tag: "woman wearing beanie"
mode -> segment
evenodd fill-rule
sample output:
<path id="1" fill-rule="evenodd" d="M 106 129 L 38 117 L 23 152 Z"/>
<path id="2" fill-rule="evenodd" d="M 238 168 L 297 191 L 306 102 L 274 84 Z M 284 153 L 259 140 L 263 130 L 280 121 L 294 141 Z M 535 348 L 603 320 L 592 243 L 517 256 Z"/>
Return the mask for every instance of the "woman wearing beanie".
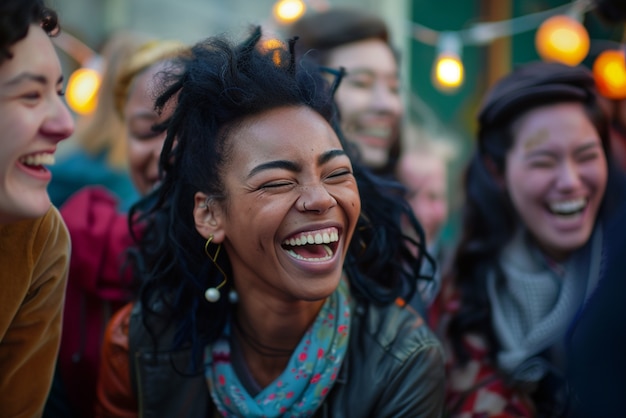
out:
<path id="1" fill-rule="evenodd" d="M 579 311 L 605 274 L 604 256 L 607 247 L 605 226 L 624 194 L 621 177 L 614 168 L 609 155 L 607 123 L 597 102 L 593 77 L 586 68 L 539 62 L 520 67 L 499 81 L 488 93 L 480 110 L 477 149 L 468 167 L 464 185 L 466 197 L 462 234 L 444 289 L 432 310 L 432 321 L 449 348 L 447 408 L 450 416 L 553 417 L 567 416 L 568 391 L 565 376 L 567 359 L 564 350 L 567 333 Z"/>

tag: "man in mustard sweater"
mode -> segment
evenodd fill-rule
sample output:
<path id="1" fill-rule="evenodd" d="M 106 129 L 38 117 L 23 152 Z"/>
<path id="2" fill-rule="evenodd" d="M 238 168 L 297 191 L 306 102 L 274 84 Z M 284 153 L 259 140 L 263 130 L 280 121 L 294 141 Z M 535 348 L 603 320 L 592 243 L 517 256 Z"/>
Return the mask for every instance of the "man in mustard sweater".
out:
<path id="1" fill-rule="evenodd" d="M 57 14 L 44 6 L 43 0 L 3 0 L 0 4 L 0 417 L 40 417 L 50 388 L 61 332 L 61 322 L 70 251 L 69 235 L 56 208 L 52 207 L 46 189 L 51 177 L 46 165 L 54 164 L 54 154 L 58 142 L 70 136 L 74 127 L 72 118 L 62 98 L 62 76 L 60 63 L 49 36 L 58 32 Z"/>

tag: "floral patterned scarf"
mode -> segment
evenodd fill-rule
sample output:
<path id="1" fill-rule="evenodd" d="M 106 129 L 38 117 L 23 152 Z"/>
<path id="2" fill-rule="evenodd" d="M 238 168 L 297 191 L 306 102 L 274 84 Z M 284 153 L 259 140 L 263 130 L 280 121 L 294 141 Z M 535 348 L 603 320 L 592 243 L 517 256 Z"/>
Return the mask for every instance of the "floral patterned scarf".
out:
<path id="1" fill-rule="evenodd" d="M 350 302 L 347 284 L 342 280 L 334 293 L 327 299 L 314 322 L 307 331 L 290 358 L 287 367 L 279 377 L 252 398 L 246 390 L 232 367 L 231 352 L 228 335 L 224 335 L 221 339 L 206 348 L 205 355 L 205 374 L 212 398 L 219 412 L 224 416 L 267 417 L 279 417 L 285 415 L 301 417 L 312 416 L 316 409 L 320 406 L 334 384 L 348 347 L 350 316 Z"/>

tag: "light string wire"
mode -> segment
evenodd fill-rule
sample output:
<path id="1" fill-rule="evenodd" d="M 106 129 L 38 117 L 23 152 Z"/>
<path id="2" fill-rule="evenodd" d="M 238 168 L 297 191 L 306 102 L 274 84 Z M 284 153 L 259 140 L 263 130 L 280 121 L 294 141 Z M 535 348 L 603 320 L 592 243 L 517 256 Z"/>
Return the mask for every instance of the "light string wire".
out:
<path id="1" fill-rule="evenodd" d="M 502 21 L 477 23 L 466 29 L 454 31 L 438 31 L 412 21 L 407 22 L 409 32 L 415 40 L 427 45 L 436 46 L 442 34 L 453 32 L 457 34 L 464 45 L 483 45 L 491 42 L 499 38 L 510 36 L 529 31 L 538 28 L 544 20 L 555 15 L 566 14 L 579 20 L 581 16 L 596 7 L 591 0 L 576 0 L 571 3 L 559 6 L 543 11 L 529 14 Z"/>

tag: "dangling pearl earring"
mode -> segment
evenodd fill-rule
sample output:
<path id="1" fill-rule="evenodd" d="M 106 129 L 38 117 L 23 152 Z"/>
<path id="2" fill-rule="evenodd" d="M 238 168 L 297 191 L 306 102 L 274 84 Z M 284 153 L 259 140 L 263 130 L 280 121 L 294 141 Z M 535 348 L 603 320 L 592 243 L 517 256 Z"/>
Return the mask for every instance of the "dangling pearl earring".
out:
<path id="1" fill-rule="evenodd" d="M 217 249 L 214 255 L 212 257 L 209 253 L 208 246 L 213 240 L 213 235 L 210 235 L 205 244 L 205 252 L 209 258 L 213 262 L 215 266 L 220 272 L 224 278 L 220 284 L 215 287 L 211 287 L 206 290 L 204 294 L 206 300 L 212 303 L 216 302 L 220 299 L 221 295 L 219 289 L 223 287 L 227 283 L 226 275 L 222 269 L 217 263 L 217 258 L 221 248 L 221 244 L 219 244 Z"/>
<path id="2" fill-rule="evenodd" d="M 217 302 L 220 298 L 220 294 L 219 289 L 211 287 L 213 288 L 209 288 L 206 290 L 204 295 L 206 300 L 210 302 Z"/>

